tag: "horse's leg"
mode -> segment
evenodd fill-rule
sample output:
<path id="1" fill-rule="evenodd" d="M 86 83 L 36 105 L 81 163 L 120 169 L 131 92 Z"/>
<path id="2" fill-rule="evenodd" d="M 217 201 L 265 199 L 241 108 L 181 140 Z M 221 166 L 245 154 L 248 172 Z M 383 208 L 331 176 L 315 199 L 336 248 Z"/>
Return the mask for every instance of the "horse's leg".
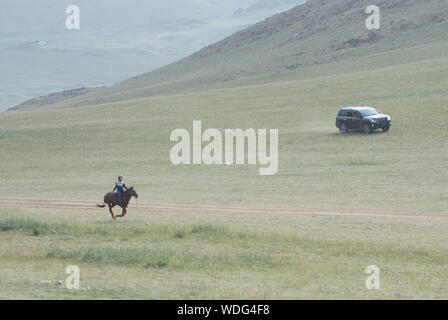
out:
<path id="1" fill-rule="evenodd" d="M 122 208 L 122 214 L 121 215 L 117 215 L 116 217 L 120 217 L 120 218 L 124 216 L 124 212 L 125 210 L 123 206 L 119 206 Z"/>
<path id="2" fill-rule="evenodd" d="M 126 208 L 123 208 L 123 212 L 121 216 L 122 217 L 124 217 L 125 216 L 127 212 Z"/>
<path id="3" fill-rule="evenodd" d="M 112 210 L 113 207 L 109 202 L 108 207 L 109 205 L 109 210 L 111 214 L 113 219 L 116 220 L 116 216 L 115 218 L 114 214 Z"/>

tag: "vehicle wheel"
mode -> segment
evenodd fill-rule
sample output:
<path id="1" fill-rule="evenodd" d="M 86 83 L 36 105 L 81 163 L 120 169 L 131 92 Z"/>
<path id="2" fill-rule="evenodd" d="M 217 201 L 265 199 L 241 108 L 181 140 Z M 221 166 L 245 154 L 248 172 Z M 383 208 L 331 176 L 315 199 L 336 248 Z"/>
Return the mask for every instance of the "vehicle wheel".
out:
<path id="1" fill-rule="evenodd" d="M 371 129 L 370 125 L 366 124 L 363 126 L 363 130 L 364 134 L 368 135 L 369 134 L 371 133 Z"/>
<path id="2" fill-rule="evenodd" d="M 340 129 L 341 133 L 347 133 L 348 131 L 348 129 L 345 123 L 342 123 Z"/>
<path id="3" fill-rule="evenodd" d="M 389 131 L 390 127 L 391 126 L 385 126 L 387 127 L 383 127 L 382 130 L 384 132 L 385 132 Z"/>

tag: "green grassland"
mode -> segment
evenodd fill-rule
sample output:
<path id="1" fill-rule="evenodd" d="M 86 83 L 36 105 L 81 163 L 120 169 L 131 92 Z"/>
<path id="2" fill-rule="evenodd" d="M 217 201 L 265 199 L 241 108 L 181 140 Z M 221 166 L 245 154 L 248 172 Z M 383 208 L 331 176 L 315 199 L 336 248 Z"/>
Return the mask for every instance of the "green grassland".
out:
<path id="1" fill-rule="evenodd" d="M 113 187 L 115 176 L 120 173 L 126 176 L 127 183 L 135 186 L 143 202 L 159 202 L 239 204 L 273 207 L 291 206 L 303 209 L 372 210 L 438 214 L 447 212 L 447 122 L 447 59 L 440 58 L 362 71 L 353 71 L 305 79 L 280 81 L 233 88 L 224 88 L 90 107 L 38 112 L 7 113 L 0 117 L 0 145 L 5 152 L 0 153 L 2 178 L 9 184 L 2 187 L 2 196 L 34 196 L 101 200 L 104 193 Z M 171 131 L 177 128 L 187 128 L 191 133 L 193 120 L 201 120 L 204 128 L 279 128 L 279 173 L 274 176 L 258 176 L 258 166 L 173 166 L 168 158 L 173 144 L 169 140 Z M 333 123 L 338 108 L 353 104 L 371 105 L 392 116 L 394 124 L 390 132 L 365 136 L 359 133 L 340 135 Z"/>
<path id="2" fill-rule="evenodd" d="M 212 298 L 306 299 L 311 298 L 410 299 L 447 298 L 448 272 L 447 221 L 438 217 L 447 215 L 448 96 L 447 91 L 448 61 L 442 57 L 431 57 L 427 60 L 410 61 L 368 70 L 348 70 L 344 73 L 311 76 L 307 78 L 291 74 L 268 83 L 261 78 L 244 87 L 237 85 L 180 95 L 169 95 L 91 107 L 3 114 L 0 118 L 1 176 L 6 183 L 1 186 L 1 196 L 88 199 L 99 202 L 106 191 L 111 190 L 116 174 L 124 174 L 129 185 L 134 184 L 144 203 L 202 203 L 274 208 L 291 208 L 349 212 L 389 212 L 392 217 L 328 217 L 279 214 L 180 213 L 134 212 L 130 209 L 127 217 L 114 224 L 106 211 L 35 209 L 0 209 L 0 298 L 109 298 L 113 299 Z M 171 131 L 176 128 L 191 128 L 193 120 L 202 120 L 204 128 L 279 128 L 279 172 L 276 176 L 262 177 L 258 175 L 258 166 L 172 166 L 169 159 Z M 394 126 L 390 132 L 366 136 L 360 133 L 340 134 L 334 126 L 334 116 L 339 107 L 359 103 L 372 105 L 393 116 Z M 64 270 L 70 263 L 81 267 L 81 290 L 73 292 L 56 283 L 66 277 Z M 365 290 L 365 268 L 372 264 L 380 266 L 382 290 L 374 291 Z M 416 214 L 416 220 L 394 217 L 397 213 Z M 390 60 L 397 59 L 403 52 L 389 52 Z M 365 65 L 378 57 L 373 56 L 358 63 Z M 418 219 L 423 214 L 435 219 Z"/>
<path id="3" fill-rule="evenodd" d="M 295 38 L 282 47 L 276 47 L 288 37 L 289 19 L 273 18 L 217 45 L 207 48 L 182 62 L 119 84 L 40 109 L 0 114 L 0 154 L 1 198 L 50 198 L 90 200 L 92 210 L 0 208 L 0 298 L 109 298 L 113 299 L 158 298 L 214 299 L 218 298 L 305 299 L 309 298 L 412 299 L 448 299 L 448 192 L 448 43 L 443 28 L 447 20 L 431 13 L 444 13 L 446 2 L 432 0 L 432 10 L 422 6 L 423 1 L 387 1 L 390 15 L 385 16 L 386 33 L 373 43 L 337 50 L 327 45 L 339 46 L 352 37 L 362 38 L 366 34 L 352 33 L 357 20 L 346 17 L 347 24 L 339 35 L 319 29 L 320 18 L 327 17 L 331 23 L 338 14 L 360 13 L 360 9 L 348 10 L 342 1 L 319 1 L 329 6 L 327 11 L 315 16 L 314 0 L 305 5 L 305 22 L 312 22 L 302 40 Z M 273 176 L 259 176 L 259 165 L 221 166 L 173 166 L 170 161 L 170 133 L 177 128 L 191 129 L 194 120 L 201 120 L 203 128 L 279 129 L 279 172 Z M 124 175 L 127 186 L 134 185 L 139 194 L 139 203 L 194 204 L 266 209 L 265 213 L 197 212 L 193 209 L 182 213 L 133 210 L 133 202 L 125 219 L 113 222 L 109 214 L 92 208 L 113 187 L 117 174 Z M 351 105 L 369 105 L 391 115 L 394 125 L 388 133 L 377 132 L 367 136 L 360 133 L 340 134 L 334 124 L 337 109 Z M 69 264 L 80 265 L 82 291 L 69 291 L 57 284 Z M 371 292 L 365 288 L 365 268 L 376 264 L 381 270 L 381 290 Z M 313 215 L 279 213 L 278 209 L 293 209 L 317 213 Z M 320 211 L 331 213 L 355 213 L 350 216 L 319 216 Z M 300 11 L 293 10 L 289 18 L 300 21 Z M 407 24 L 415 15 L 422 28 Z M 304 64 L 295 68 L 283 68 L 295 61 Z M 247 64 L 247 74 L 235 76 Z M 272 27 L 281 30 L 267 37 Z M 261 40 L 247 41 L 247 34 Z M 308 53 L 293 58 L 302 49 Z M 247 46 L 239 51 L 239 44 L 247 42 Z M 264 61 L 264 70 L 256 61 Z M 317 41 L 324 32 L 328 37 Z M 406 13 L 401 21 L 399 11 Z"/>
<path id="4" fill-rule="evenodd" d="M 96 211 L 77 212 L 40 209 L 0 209 L 0 266 L 2 273 L 0 280 L 0 298 L 49 299 L 292 299 L 330 298 L 365 299 L 446 299 L 448 261 L 446 226 L 436 221 L 341 217 L 307 217 L 283 214 L 244 215 L 156 213 L 134 213 L 131 217 L 115 223 Z M 65 268 L 72 263 L 80 267 L 80 290 L 69 290 L 57 282 L 66 280 Z M 365 288 L 366 267 L 373 264 L 380 266 L 381 290 L 370 291 Z"/>

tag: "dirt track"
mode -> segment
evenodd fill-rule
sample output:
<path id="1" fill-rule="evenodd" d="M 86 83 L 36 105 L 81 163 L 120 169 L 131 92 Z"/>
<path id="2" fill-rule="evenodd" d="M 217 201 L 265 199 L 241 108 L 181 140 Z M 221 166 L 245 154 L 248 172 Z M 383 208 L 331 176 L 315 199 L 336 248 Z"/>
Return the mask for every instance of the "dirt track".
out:
<path id="1" fill-rule="evenodd" d="M 408 214 L 389 212 L 337 212 L 314 210 L 300 210 L 292 208 L 259 208 L 213 205 L 191 204 L 164 204 L 160 203 L 156 204 L 137 203 L 132 201 L 127 212 L 137 211 L 142 212 L 160 212 L 183 213 L 212 213 L 235 214 L 265 214 L 269 213 L 276 214 L 285 214 L 315 216 L 341 216 L 360 217 L 383 218 L 398 218 L 413 219 L 436 220 L 443 220 L 448 221 L 448 216 L 440 215 L 430 215 Z M 0 198 L 0 204 L 2 207 L 17 208 L 37 208 L 60 209 L 83 210 L 99 210 L 104 211 L 108 209 L 97 207 L 97 202 L 93 201 L 83 200 L 48 199 L 28 198 Z"/>

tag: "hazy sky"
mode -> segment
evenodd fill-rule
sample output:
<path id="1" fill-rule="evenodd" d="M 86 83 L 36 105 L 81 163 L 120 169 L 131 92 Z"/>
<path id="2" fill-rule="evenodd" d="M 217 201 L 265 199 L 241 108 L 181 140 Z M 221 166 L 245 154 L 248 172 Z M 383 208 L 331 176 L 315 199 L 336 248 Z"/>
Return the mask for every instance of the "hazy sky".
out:
<path id="1" fill-rule="evenodd" d="M 276 13 L 284 11 L 306 1 L 302 0 L 119 0 L 72 0 L 68 1 L 56 0 L 0 0 L 0 112 L 30 98 L 54 92 L 78 87 L 107 85 L 154 69 L 184 57 L 239 30 Z M 65 26 L 66 15 L 65 10 L 70 3 L 80 7 L 80 30 L 67 30 Z"/>

